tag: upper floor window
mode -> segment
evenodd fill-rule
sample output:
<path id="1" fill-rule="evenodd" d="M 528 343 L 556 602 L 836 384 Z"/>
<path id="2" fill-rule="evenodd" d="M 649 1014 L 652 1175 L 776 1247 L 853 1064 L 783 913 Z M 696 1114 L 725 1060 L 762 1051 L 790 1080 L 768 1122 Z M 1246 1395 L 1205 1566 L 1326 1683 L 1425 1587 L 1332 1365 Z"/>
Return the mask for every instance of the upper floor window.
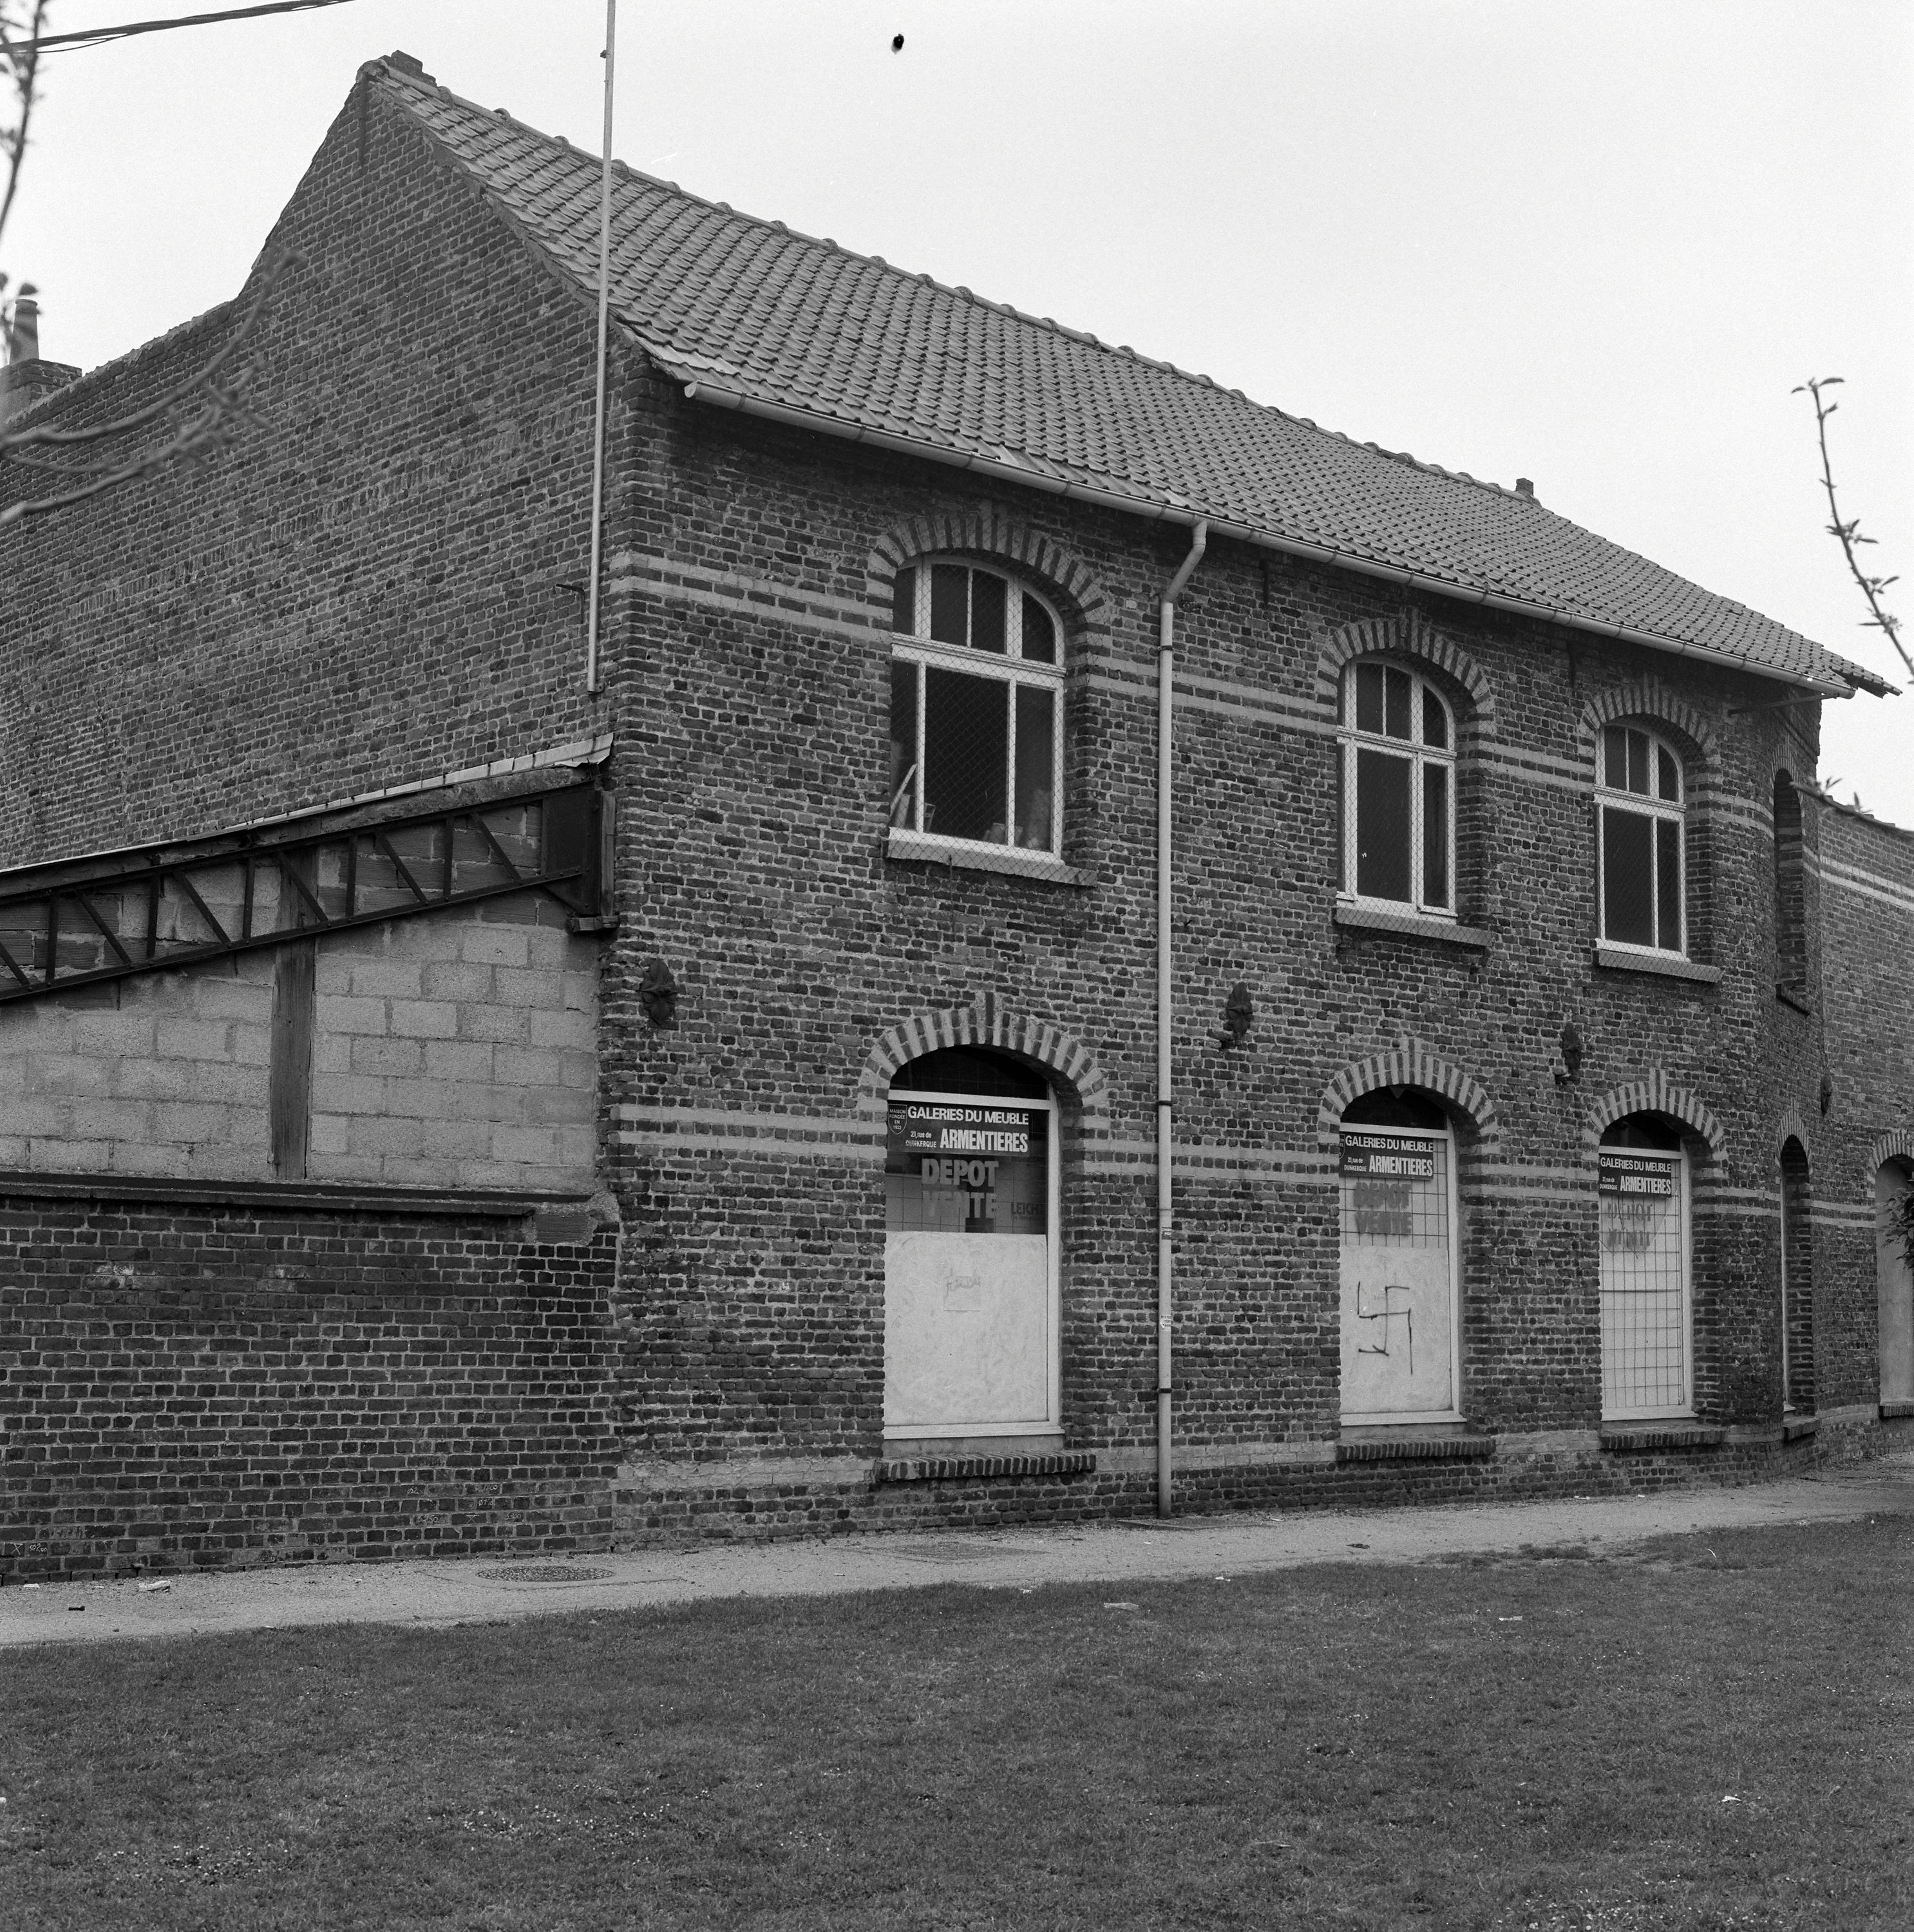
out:
<path id="1" fill-rule="evenodd" d="M 1684 952 L 1684 775 L 1678 754 L 1658 736 L 1636 726 L 1607 727 L 1603 733 L 1597 790 L 1598 838 L 1600 935 L 1609 944 L 1672 953 Z"/>
<path id="2" fill-rule="evenodd" d="M 1454 916 L 1455 734 L 1450 709 L 1432 684 L 1417 672 L 1377 660 L 1348 665 L 1343 672 L 1340 716 L 1345 894 L 1360 900 L 1388 902 L 1444 916 Z"/>
<path id="3" fill-rule="evenodd" d="M 1062 628 L 1052 610 L 1022 585 L 986 566 L 952 560 L 904 568 L 895 580 L 889 825 L 938 839 L 1061 856 L 1058 780 L 1062 768 Z"/>

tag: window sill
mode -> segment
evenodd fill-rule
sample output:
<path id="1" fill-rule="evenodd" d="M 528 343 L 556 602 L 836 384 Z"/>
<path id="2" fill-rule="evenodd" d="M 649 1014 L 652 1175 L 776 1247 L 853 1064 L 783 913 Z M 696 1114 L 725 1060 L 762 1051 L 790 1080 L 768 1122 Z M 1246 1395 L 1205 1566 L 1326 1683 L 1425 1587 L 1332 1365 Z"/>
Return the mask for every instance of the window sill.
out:
<path id="1" fill-rule="evenodd" d="M 1778 984 L 1774 991 L 1778 1001 L 1804 1016 L 1812 1017 L 1813 1010 L 1810 1005 L 1802 996 L 1786 987 Z"/>
<path id="2" fill-rule="evenodd" d="M 1340 928 L 1384 933 L 1396 936 L 1433 940 L 1471 950 L 1486 951 L 1490 937 L 1485 929 L 1408 911 L 1395 911 L 1373 905 L 1339 902 L 1334 910 L 1334 924 Z"/>
<path id="3" fill-rule="evenodd" d="M 1634 951 L 1598 943 L 1594 949 L 1595 964 L 1605 968 L 1711 985 L 1719 984 L 1724 976 L 1721 968 L 1697 963 L 1680 956 Z"/>
<path id="4" fill-rule="evenodd" d="M 1006 847 L 998 850 L 957 844 L 925 835 L 892 829 L 888 832 L 884 856 L 891 860 L 939 864 L 952 869 L 992 873 L 1046 883 L 1083 886 L 1095 885 L 1097 876 L 1092 872 L 1067 865 L 1051 856 Z"/>
<path id="5" fill-rule="evenodd" d="M 1611 1452 L 1637 1452 L 1662 1450 L 1706 1450 L 1719 1447 L 1726 1441 L 1726 1428 L 1677 1417 L 1657 1420 L 1647 1418 L 1604 1420 L 1598 1436 L 1601 1449 Z"/>

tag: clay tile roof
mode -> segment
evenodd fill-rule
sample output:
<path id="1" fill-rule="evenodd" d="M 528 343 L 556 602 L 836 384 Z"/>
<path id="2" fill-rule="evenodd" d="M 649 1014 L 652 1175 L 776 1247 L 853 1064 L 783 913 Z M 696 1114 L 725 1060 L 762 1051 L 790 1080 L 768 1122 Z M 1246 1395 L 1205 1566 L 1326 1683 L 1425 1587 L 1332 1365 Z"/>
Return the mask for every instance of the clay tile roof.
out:
<path id="1" fill-rule="evenodd" d="M 624 328 L 668 374 L 722 400 L 801 412 L 843 431 L 888 437 L 1185 522 L 1204 516 L 1221 531 L 1418 580 L 1432 589 L 1726 660 L 1767 676 L 1832 688 L 1893 688 L 1803 635 L 1592 534 L 1522 494 L 1343 436 L 1158 361 L 698 197 L 620 164 L 614 170 L 612 310 Z M 600 164 L 596 157 L 448 93 L 406 57 L 394 56 L 366 70 L 561 271 L 596 292 Z"/>

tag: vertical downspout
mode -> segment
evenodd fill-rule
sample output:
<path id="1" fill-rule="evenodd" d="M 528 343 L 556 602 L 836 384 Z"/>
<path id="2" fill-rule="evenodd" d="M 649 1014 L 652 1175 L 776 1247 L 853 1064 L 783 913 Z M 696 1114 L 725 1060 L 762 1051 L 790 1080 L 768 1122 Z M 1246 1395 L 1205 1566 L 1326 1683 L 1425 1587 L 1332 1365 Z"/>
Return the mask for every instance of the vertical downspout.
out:
<path id="1" fill-rule="evenodd" d="M 602 543 L 605 424 L 608 388 L 609 285 L 613 170 L 613 112 L 616 0 L 606 0 L 602 152 L 600 206 L 596 387 L 587 619 L 586 692 L 595 695 L 599 690 L 600 583 Z"/>
<path id="2" fill-rule="evenodd" d="M 1172 1439 L 1173 1282 L 1172 892 L 1173 698 L 1174 604 L 1205 551 L 1208 522 L 1199 520 L 1194 527 L 1191 549 L 1162 597 L 1160 609 L 1157 806 L 1157 1010 L 1156 1077 L 1157 1259 L 1156 1504 L 1160 1517 L 1173 1515 Z"/>

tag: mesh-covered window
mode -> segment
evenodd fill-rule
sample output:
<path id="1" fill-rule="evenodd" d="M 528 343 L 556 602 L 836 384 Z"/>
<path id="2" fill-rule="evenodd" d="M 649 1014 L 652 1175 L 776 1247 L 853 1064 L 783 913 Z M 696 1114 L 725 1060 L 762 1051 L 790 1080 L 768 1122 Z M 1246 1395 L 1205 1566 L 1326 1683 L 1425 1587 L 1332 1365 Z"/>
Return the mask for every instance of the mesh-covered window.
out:
<path id="1" fill-rule="evenodd" d="M 986 567 L 955 560 L 927 562 L 898 572 L 894 589 L 889 822 L 892 827 L 956 844 L 1005 848 L 1056 858 L 1062 853 L 1059 779 L 1063 763 L 1060 626 L 1051 610 L 1023 586 Z"/>
<path id="2" fill-rule="evenodd" d="M 1598 847 L 1601 937 L 1606 944 L 1676 954 L 1686 951 L 1684 794 L 1682 768 L 1678 754 L 1658 737 L 1636 726 L 1608 727 L 1602 734 L 1597 779 Z"/>
<path id="3" fill-rule="evenodd" d="M 1445 916 L 1454 914 L 1454 728 L 1446 700 L 1420 674 L 1379 660 L 1362 660 L 1348 667 L 1342 675 L 1342 730 L 1343 889 L 1346 896 Z"/>
<path id="4" fill-rule="evenodd" d="M 1604 1416 L 1613 1419 L 1692 1414 L 1691 1334 L 1688 1188 L 1685 1162 L 1677 1136 L 1654 1130 L 1630 1132 L 1631 1121 L 1610 1130 L 1599 1151 L 1598 1202 Z"/>

